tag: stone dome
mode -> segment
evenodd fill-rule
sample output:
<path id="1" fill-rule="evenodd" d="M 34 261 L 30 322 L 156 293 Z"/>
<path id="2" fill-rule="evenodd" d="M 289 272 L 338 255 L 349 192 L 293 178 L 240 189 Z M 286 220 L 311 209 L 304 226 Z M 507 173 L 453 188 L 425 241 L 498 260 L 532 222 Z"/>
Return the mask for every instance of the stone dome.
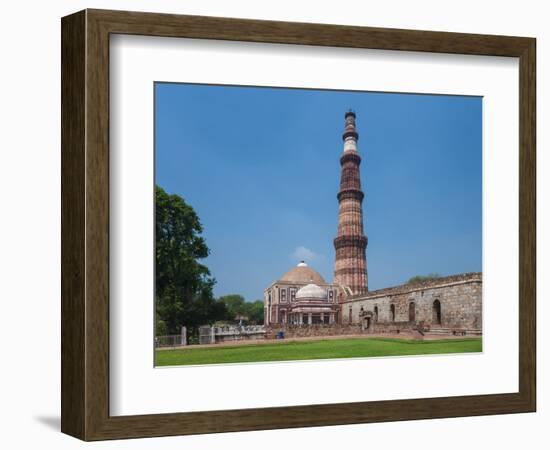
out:
<path id="1" fill-rule="evenodd" d="M 284 282 L 297 283 L 305 283 L 326 284 L 324 278 L 316 271 L 312 269 L 302 260 L 298 265 L 286 273 L 281 277 L 280 281 Z"/>
<path id="2" fill-rule="evenodd" d="M 327 292 L 323 289 L 315 284 L 309 284 L 299 289 L 296 293 L 296 300 L 303 299 L 312 299 L 327 300 Z"/>

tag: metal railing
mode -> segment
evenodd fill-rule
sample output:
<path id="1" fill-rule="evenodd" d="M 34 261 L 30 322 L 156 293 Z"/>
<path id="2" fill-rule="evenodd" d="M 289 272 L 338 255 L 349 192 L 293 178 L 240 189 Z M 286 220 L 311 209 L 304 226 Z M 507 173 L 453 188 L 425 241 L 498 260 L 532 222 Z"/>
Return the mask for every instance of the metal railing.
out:
<path id="1" fill-rule="evenodd" d="M 156 336 L 154 341 L 155 343 L 155 348 L 176 347 L 184 346 L 183 338 L 181 334 L 177 335 Z"/>

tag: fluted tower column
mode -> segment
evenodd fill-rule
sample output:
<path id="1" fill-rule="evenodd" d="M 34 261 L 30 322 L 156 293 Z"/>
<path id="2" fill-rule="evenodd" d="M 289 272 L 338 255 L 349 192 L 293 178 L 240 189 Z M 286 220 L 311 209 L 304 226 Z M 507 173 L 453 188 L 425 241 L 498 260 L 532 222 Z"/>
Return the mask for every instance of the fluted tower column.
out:
<path id="1" fill-rule="evenodd" d="M 362 202 L 364 197 L 360 181 L 360 168 L 361 158 L 357 149 L 358 134 L 355 127 L 356 114 L 349 110 L 345 115 L 345 129 L 343 135 L 344 149 L 340 158 L 341 174 L 340 189 L 337 196 L 339 204 L 339 215 L 337 237 L 333 240 L 336 253 L 334 278 L 334 282 L 342 286 L 347 293 L 362 294 L 368 292 L 368 286 L 366 256 L 367 238 L 364 234 L 363 223 Z"/>

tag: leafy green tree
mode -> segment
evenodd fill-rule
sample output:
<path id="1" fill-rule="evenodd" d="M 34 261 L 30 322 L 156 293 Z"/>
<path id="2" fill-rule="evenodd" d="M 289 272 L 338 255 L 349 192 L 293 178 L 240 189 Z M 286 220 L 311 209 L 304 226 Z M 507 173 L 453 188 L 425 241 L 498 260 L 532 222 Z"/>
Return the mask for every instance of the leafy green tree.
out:
<path id="1" fill-rule="evenodd" d="M 257 300 L 253 302 L 249 302 L 246 304 L 247 308 L 247 315 L 250 323 L 255 324 L 259 324 L 257 325 L 263 324 L 264 320 L 264 302 L 260 300 Z"/>
<path id="2" fill-rule="evenodd" d="M 427 281 L 434 280 L 442 277 L 440 275 L 436 273 L 429 273 L 431 274 L 423 275 L 417 275 L 412 277 L 408 280 L 406 284 L 416 284 L 421 283 Z"/>
<path id="3" fill-rule="evenodd" d="M 222 296 L 217 300 L 224 304 L 228 313 L 226 319 L 229 320 L 235 320 L 236 315 L 247 315 L 247 311 L 246 302 L 243 296 L 236 294 L 232 294 L 228 295 Z"/>
<path id="4" fill-rule="evenodd" d="M 245 316 L 249 319 L 247 321 L 252 324 L 263 324 L 264 312 L 264 306 L 263 301 L 259 300 L 252 302 L 246 302 L 243 296 L 236 294 L 222 296 L 217 300 L 225 305 L 227 312 L 226 320 L 230 321 L 234 321 L 237 316 Z"/>
<path id="5" fill-rule="evenodd" d="M 156 336 L 163 336 L 168 334 L 167 331 L 166 323 L 160 318 L 158 314 L 156 314 L 155 332 Z"/>
<path id="6" fill-rule="evenodd" d="M 221 316 L 227 315 L 223 305 L 218 305 L 213 296 L 213 288 L 215 281 L 207 267 L 199 261 L 208 256 L 209 250 L 204 239 L 201 235 L 203 229 L 197 214 L 180 196 L 167 194 L 161 187 L 156 186 L 155 191 L 156 220 L 155 224 L 156 242 L 156 311 L 159 318 L 165 325 L 168 334 L 179 334 L 182 325 L 187 326 L 191 334 L 196 334 L 200 325 L 212 323 Z"/>

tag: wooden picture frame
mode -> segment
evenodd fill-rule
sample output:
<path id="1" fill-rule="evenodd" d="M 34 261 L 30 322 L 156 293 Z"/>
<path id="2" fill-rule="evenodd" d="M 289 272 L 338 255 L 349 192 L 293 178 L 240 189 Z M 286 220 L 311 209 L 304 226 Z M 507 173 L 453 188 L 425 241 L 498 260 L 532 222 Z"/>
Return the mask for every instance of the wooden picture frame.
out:
<path id="1" fill-rule="evenodd" d="M 344 26 L 99 10 L 86 10 L 62 18 L 62 356 L 62 432 L 86 440 L 98 440 L 331 425 L 526 412 L 536 411 L 536 203 L 535 57 L 536 39 L 528 38 Z M 519 57 L 519 118 L 520 129 L 519 150 L 520 163 L 519 222 L 519 391 L 514 393 L 268 408 L 130 416 L 109 416 L 109 35 L 118 33 L 139 35 L 308 45 L 478 55 Z"/>

